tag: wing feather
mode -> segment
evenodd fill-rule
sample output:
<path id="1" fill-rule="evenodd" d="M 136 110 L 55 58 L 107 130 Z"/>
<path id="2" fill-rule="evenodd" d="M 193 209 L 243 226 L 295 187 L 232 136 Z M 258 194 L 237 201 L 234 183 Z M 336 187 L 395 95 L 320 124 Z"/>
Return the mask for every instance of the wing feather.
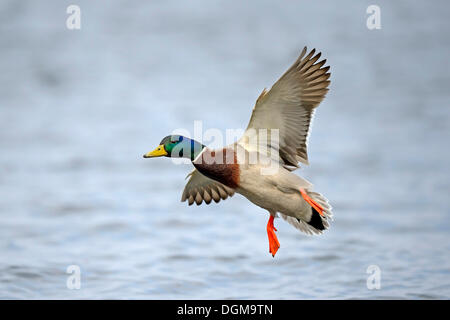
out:
<path id="1" fill-rule="evenodd" d="M 213 199 L 217 204 L 220 200 L 224 200 L 231 196 L 235 193 L 234 189 L 228 187 L 214 180 L 207 177 L 202 174 L 196 169 L 195 169 L 187 176 L 190 177 L 184 189 L 181 200 L 183 202 L 187 200 L 189 205 L 191 205 L 195 202 L 198 206 L 204 201 L 206 204 L 210 204 Z"/>

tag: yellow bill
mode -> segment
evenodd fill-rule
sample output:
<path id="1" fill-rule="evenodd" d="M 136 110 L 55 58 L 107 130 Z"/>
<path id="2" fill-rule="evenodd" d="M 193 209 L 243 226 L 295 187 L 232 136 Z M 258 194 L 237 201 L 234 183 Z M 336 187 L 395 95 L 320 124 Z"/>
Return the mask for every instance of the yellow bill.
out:
<path id="1" fill-rule="evenodd" d="M 146 158 L 159 157 L 168 155 L 164 147 L 164 145 L 159 145 L 156 149 L 150 152 L 147 153 L 142 157 Z"/>

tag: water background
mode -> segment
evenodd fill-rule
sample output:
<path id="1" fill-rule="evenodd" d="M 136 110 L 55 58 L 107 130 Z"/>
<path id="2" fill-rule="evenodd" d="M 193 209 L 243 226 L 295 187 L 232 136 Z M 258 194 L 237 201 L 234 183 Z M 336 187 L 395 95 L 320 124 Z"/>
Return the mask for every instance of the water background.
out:
<path id="1" fill-rule="evenodd" d="M 0 8 L 0 298 L 25 299 L 229 299 L 362 299 L 392 298 L 397 299 L 450 298 L 449 101 L 449 1 L 376 1 L 381 8 L 381 30 L 366 29 L 366 9 L 373 1 L 126 1 L 2 1 Z M 336 217 L 330 230 L 320 237 L 307 237 L 280 219 L 275 221 L 281 246 L 274 260 L 269 253 L 265 226 L 269 215 L 239 195 L 218 204 L 187 207 L 180 199 L 190 165 L 174 165 L 167 159 L 142 159 L 142 154 L 153 149 L 164 136 L 181 127 L 193 133 L 194 120 L 202 120 L 204 129 L 246 128 L 254 102 L 264 87 L 270 87 L 296 58 L 304 45 L 320 50 L 332 68 L 330 93 L 317 110 L 309 145 L 310 166 L 296 172 L 313 182 L 316 189 L 330 199 Z M 66 7 L 77 3 L 82 11 L 81 30 L 71 31 L 66 28 Z M 81 290 L 69 290 L 66 285 L 68 265 L 81 267 Z M 381 290 L 368 290 L 366 269 L 373 264 L 381 269 Z"/>

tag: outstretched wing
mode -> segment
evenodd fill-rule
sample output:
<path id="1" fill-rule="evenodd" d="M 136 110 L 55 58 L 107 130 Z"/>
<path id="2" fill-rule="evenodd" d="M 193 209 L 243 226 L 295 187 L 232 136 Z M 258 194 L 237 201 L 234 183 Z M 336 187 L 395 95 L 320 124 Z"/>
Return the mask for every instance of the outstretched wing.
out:
<path id="1" fill-rule="evenodd" d="M 190 178 L 185 187 L 183 192 L 181 201 L 183 202 L 187 200 L 189 205 L 191 205 L 195 202 L 198 206 L 204 201 L 207 205 L 213 200 L 217 203 L 222 199 L 224 200 L 234 195 L 235 190 L 224 185 L 203 175 L 195 168 L 188 176 Z"/>
<path id="2" fill-rule="evenodd" d="M 315 54 L 315 48 L 306 56 L 307 48 L 305 47 L 296 61 L 273 86 L 270 90 L 264 89 L 257 100 L 247 129 L 239 143 L 251 149 L 248 141 L 259 141 L 254 139 L 261 129 L 267 129 L 267 136 L 271 137 L 271 130 L 279 129 L 279 140 L 275 143 L 269 144 L 269 148 L 275 149 L 279 154 L 280 161 L 284 166 L 293 170 L 299 167 L 298 162 L 308 164 L 307 143 L 310 125 L 313 117 L 314 110 L 324 98 L 328 90 L 330 73 L 329 66 L 323 67 L 327 60 L 318 61 L 322 53 Z"/>

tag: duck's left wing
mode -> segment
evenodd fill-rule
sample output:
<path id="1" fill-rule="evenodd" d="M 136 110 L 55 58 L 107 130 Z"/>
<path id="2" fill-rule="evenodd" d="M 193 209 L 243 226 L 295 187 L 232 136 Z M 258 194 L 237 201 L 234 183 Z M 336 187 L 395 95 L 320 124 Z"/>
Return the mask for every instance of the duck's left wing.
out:
<path id="1" fill-rule="evenodd" d="M 191 205 L 195 202 L 199 206 L 203 201 L 208 205 L 213 199 L 217 204 L 221 199 L 224 200 L 234 195 L 235 190 L 222 184 L 201 174 L 196 168 L 188 176 L 190 178 L 184 189 L 181 201 L 183 202 L 187 200 L 189 205 Z"/>
<path id="2" fill-rule="evenodd" d="M 306 56 L 307 48 L 305 47 L 296 61 L 273 86 L 270 90 L 264 89 L 257 100 L 247 129 L 239 143 L 245 147 L 254 151 L 262 147 L 254 143 L 261 137 L 259 129 L 267 129 L 268 143 L 269 149 L 262 152 L 277 150 L 280 162 L 287 168 L 296 169 L 299 162 L 308 164 L 307 147 L 307 142 L 310 125 L 313 116 L 314 110 L 324 98 L 328 90 L 329 80 L 329 66 L 323 67 L 326 60 L 317 62 L 320 57 L 321 53 L 315 54 L 315 48 Z M 270 141 L 271 134 L 274 129 L 279 129 L 278 142 Z"/>

